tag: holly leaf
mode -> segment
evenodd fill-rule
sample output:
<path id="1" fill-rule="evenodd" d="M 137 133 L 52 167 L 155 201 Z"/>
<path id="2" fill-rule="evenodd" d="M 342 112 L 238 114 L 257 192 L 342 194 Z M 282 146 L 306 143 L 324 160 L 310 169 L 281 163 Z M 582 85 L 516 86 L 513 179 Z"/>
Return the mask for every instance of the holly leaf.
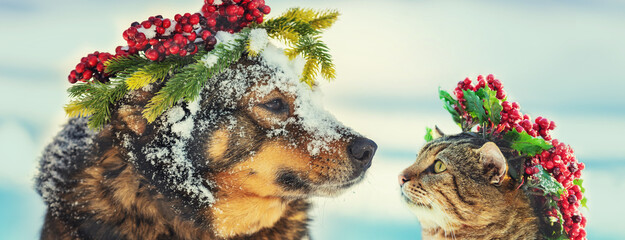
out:
<path id="1" fill-rule="evenodd" d="M 433 134 L 433 130 L 431 128 L 427 127 L 426 128 L 426 134 L 424 138 L 427 141 L 425 142 L 429 142 L 433 140 L 434 138 L 432 132 Z"/>
<path id="2" fill-rule="evenodd" d="M 477 96 L 483 99 L 484 107 L 488 113 L 488 116 L 493 124 L 498 125 L 501 120 L 501 112 L 503 108 L 499 100 L 496 96 L 497 92 L 490 89 L 490 88 L 485 87 L 480 89 L 476 92 Z"/>
<path id="3" fill-rule="evenodd" d="M 548 195 L 552 194 L 559 198 L 564 192 L 565 190 L 564 186 L 560 183 L 550 174 L 542 168 L 543 167 L 539 165 L 537 166 L 536 166 L 539 170 L 540 171 L 532 176 L 539 180 L 538 181 L 539 183 L 537 187 L 542 190 L 544 195 Z"/>
<path id="4" fill-rule="evenodd" d="M 452 119 L 459 125 L 461 125 L 462 121 L 459 113 L 455 110 L 454 105 L 457 106 L 459 105 L 457 100 L 452 97 L 449 93 L 439 88 L 439 97 L 444 103 L 444 108 L 452 115 Z"/>
<path id="5" fill-rule="evenodd" d="M 578 185 L 579 186 L 582 193 L 583 194 L 585 193 L 585 189 L 582 185 L 583 181 L 583 179 L 575 179 L 573 182 L 574 185 Z M 588 210 L 587 203 L 587 199 L 584 194 L 583 200 L 582 198 L 581 202 L 581 206 L 587 208 Z"/>
<path id="6" fill-rule="evenodd" d="M 512 143 L 511 147 L 521 153 L 524 153 L 530 156 L 530 157 L 540 153 L 545 150 L 551 149 L 553 146 L 545 141 L 544 139 L 540 138 L 536 138 L 531 136 L 524 131 L 523 132 L 519 132 L 515 129 L 507 132 L 504 138 L 508 141 Z"/>
<path id="7" fill-rule="evenodd" d="M 479 123 L 481 123 L 485 122 L 488 117 L 485 112 L 483 102 L 477 95 L 474 91 L 463 90 L 464 96 L 465 101 L 466 99 L 465 105 L 468 113 L 473 117 L 478 119 Z"/>

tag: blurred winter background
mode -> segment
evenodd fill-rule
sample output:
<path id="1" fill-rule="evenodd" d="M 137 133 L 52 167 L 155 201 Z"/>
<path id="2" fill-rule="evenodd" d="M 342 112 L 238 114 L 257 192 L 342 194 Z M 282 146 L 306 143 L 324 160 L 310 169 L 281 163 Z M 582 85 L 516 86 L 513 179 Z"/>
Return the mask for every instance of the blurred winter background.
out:
<path id="1" fill-rule="evenodd" d="M 493 73 L 503 82 L 511 100 L 520 102 L 523 110 L 534 117 L 542 115 L 559 123 L 554 136 L 573 146 L 579 159 L 587 164 L 584 176 L 589 200 L 588 229 L 589 239 L 625 239 L 622 201 L 625 197 L 625 149 L 622 145 L 625 134 L 625 74 L 623 70 L 625 66 L 625 2 L 617 0 L 569 1 L 527 0 L 523 1 L 410 1 L 267 0 L 274 16 L 293 6 L 340 9 L 341 19 L 322 38 L 331 48 L 338 71 L 338 80 L 322 85 L 326 107 L 341 121 L 375 140 L 380 147 L 365 182 L 337 198 L 316 200 L 312 226 L 313 237 L 317 239 L 420 239 L 420 229 L 417 221 L 400 202 L 396 175 L 414 161 L 416 151 L 423 143 L 424 127 L 437 125 L 448 132 L 458 132 L 437 97 L 438 86 L 451 91 L 463 77 Z M 132 22 L 159 14 L 172 18 L 175 13 L 194 12 L 203 4 L 201 0 L 104 1 L 66 0 L 0 0 L 0 154 L 0 239 L 36 239 L 43 219 L 44 206 L 32 187 L 37 158 L 65 120 L 62 107 L 66 102 L 67 74 L 83 56 L 96 50 L 109 52 L 122 43 L 121 33 Z"/>

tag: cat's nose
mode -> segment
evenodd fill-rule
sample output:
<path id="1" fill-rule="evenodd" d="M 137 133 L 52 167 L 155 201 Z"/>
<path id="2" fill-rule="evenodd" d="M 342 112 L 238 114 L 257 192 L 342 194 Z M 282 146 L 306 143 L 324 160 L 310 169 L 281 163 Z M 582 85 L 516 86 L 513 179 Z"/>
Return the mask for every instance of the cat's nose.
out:
<path id="1" fill-rule="evenodd" d="M 404 185 L 405 183 L 409 181 L 409 178 L 407 177 L 403 174 L 399 174 L 398 177 L 398 182 L 400 186 L 400 187 Z"/>
<path id="2" fill-rule="evenodd" d="M 370 167 L 372 159 L 377 149 L 377 144 L 371 140 L 363 137 L 360 137 L 355 139 L 348 145 L 347 149 L 349 157 L 352 161 L 366 169 Z"/>

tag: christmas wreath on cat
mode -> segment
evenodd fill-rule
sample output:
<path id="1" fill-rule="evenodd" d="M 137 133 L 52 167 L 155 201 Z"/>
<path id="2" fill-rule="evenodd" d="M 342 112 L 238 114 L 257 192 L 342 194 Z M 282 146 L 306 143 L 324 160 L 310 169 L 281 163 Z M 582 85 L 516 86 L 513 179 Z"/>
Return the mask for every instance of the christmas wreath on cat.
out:
<path id="1" fill-rule="evenodd" d="M 461 134 L 434 139 L 434 135 L 444 135 L 437 127 L 434 131 L 428 127 L 425 139 L 428 143 L 422 149 L 415 164 L 403 171 L 399 178 L 403 196 L 418 216 L 428 216 L 419 219 L 424 227 L 424 235 L 432 237 L 439 235 L 445 237 L 449 235 L 462 238 L 512 237 L 513 228 L 503 235 L 488 235 L 487 227 L 474 227 L 467 224 L 462 225 L 455 229 L 467 229 L 473 227 L 475 235 L 468 235 L 448 229 L 451 219 L 457 216 L 462 220 L 464 214 L 475 217 L 474 219 L 464 219 L 469 222 L 478 222 L 482 220 L 477 212 L 463 212 L 457 209 L 443 208 L 438 215 L 455 216 L 450 218 L 438 216 L 429 211 L 437 206 L 421 180 L 414 180 L 422 175 L 436 175 L 454 167 L 444 159 L 446 154 L 460 159 L 456 168 L 475 168 L 464 172 L 472 179 L 480 179 L 480 170 L 486 177 L 483 185 L 494 185 L 501 188 L 489 188 L 499 192 L 510 191 L 507 201 L 522 190 L 526 204 L 535 214 L 526 218 L 535 218 L 537 221 L 527 221 L 526 224 L 534 224 L 538 229 L 538 238 L 553 239 L 586 239 L 586 218 L 580 213 L 580 207 L 586 207 L 585 190 L 582 186 L 581 172 L 586 166 L 582 163 L 578 162 L 571 147 L 553 138 L 550 133 L 556 126 L 555 122 L 543 117 L 536 117 L 533 122 L 529 115 L 520 113 L 520 104 L 508 101 L 502 83 L 491 74 L 486 77 L 478 76 L 476 85 L 468 78 L 458 83 L 452 95 L 443 90 L 439 90 L 440 99 L 444 101 L 444 107 L 462 130 Z M 472 191 L 466 190 L 464 194 L 456 190 L 456 197 L 443 193 L 439 194 L 444 198 L 450 199 L 459 198 L 459 204 L 473 205 L 469 196 Z M 452 187 L 462 191 L 459 181 L 454 175 L 449 182 Z M 513 237 L 531 239 L 535 237 L 526 234 Z M 470 158 L 475 158 L 479 165 L 471 166 Z M 503 205 L 513 206 L 514 202 L 503 201 Z M 509 212 L 513 217 L 524 218 L 514 212 Z M 427 228 L 428 224 L 441 227 Z M 505 178 L 507 186 L 501 186 Z M 520 229 L 525 226 L 513 226 Z M 499 157 L 501 162 L 495 161 Z"/>

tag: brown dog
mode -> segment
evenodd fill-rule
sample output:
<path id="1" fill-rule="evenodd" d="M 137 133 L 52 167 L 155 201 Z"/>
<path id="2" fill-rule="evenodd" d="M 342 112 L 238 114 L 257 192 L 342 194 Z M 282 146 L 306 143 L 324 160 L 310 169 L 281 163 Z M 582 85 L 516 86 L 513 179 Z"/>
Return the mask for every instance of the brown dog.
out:
<path id="1" fill-rule="evenodd" d="M 209 80 L 199 99 L 191 103 L 177 103 L 155 122 L 148 124 L 141 115 L 147 101 L 164 83 L 159 83 L 133 92 L 121 103 L 115 106 L 111 122 L 98 132 L 87 129 L 85 118 L 71 119 L 43 154 L 36 188 L 49 206 L 42 232 L 41 239 L 300 239 L 308 237 L 307 222 L 310 196 L 334 196 L 361 180 L 369 167 L 377 147 L 374 142 L 343 126 L 330 115 L 313 104 L 310 98 L 313 91 L 297 81 L 292 72 L 261 58 L 244 57 L 219 76 Z"/>

